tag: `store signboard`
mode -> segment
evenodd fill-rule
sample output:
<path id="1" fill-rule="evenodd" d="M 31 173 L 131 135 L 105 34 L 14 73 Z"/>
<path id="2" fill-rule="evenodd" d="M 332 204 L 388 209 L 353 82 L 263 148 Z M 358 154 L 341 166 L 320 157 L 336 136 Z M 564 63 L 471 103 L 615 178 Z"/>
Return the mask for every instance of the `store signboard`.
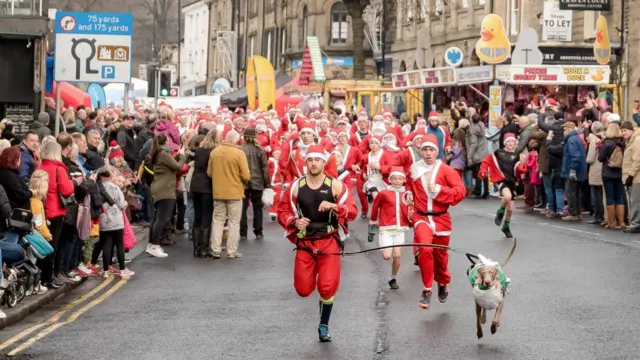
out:
<path id="1" fill-rule="evenodd" d="M 562 10 L 574 10 L 597 11 L 611 11 L 611 4 L 612 0 L 559 0 L 559 8 Z"/>
<path id="2" fill-rule="evenodd" d="M 495 122 L 501 116 L 502 110 L 502 88 L 499 84 L 490 86 L 489 97 L 489 132 L 494 133 L 497 129 Z"/>
<path id="3" fill-rule="evenodd" d="M 463 68 L 455 68 L 455 75 L 457 84 L 475 84 L 489 82 L 493 81 L 494 75 L 493 66 L 487 65 L 486 66 L 482 66 Z"/>
<path id="4" fill-rule="evenodd" d="M 414 70 L 410 71 L 392 74 L 392 83 L 394 90 L 403 90 L 415 88 L 421 88 L 422 86 L 420 70 Z"/>
<path id="5" fill-rule="evenodd" d="M 456 84 L 455 68 L 449 67 L 447 68 L 443 68 L 421 69 L 421 80 L 425 87 L 436 87 L 451 86 Z"/>
<path id="6" fill-rule="evenodd" d="M 580 66 L 574 65 L 552 66 L 529 66 L 511 65 L 496 68 L 496 78 L 504 82 L 514 84 L 547 85 L 608 85 L 611 72 L 609 66 Z"/>
<path id="7" fill-rule="evenodd" d="M 572 10 L 560 10 L 558 0 L 547 0 L 544 4 L 544 9 L 542 33 L 542 41 L 549 41 L 570 42 L 572 39 Z"/>

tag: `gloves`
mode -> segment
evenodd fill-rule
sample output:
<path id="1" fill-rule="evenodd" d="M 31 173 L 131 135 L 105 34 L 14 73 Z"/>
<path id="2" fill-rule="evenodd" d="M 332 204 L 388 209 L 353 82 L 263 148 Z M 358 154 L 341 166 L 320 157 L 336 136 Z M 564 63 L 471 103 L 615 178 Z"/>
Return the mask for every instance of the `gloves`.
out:
<path id="1" fill-rule="evenodd" d="M 570 170 L 569 179 L 572 180 L 577 180 L 577 177 L 576 170 Z"/>
<path id="2" fill-rule="evenodd" d="M 625 186 L 627 187 L 631 187 L 633 184 L 633 179 L 635 179 L 631 176 L 627 176 L 626 180 L 625 181 Z"/>

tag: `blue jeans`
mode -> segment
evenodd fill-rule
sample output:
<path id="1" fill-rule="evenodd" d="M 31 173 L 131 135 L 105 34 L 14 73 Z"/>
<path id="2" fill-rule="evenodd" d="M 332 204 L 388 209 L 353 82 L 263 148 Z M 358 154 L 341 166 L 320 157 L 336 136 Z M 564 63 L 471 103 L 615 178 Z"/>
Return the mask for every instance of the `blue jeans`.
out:
<path id="1" fill-rule="evenodd" d="M 546 173 L 548 174 L 543 174 L 543 182 L 547 203 L 547 210 L 552 212 L 556 212 L 556 198 L 554 189 L 552 187 L 551 177 L 551 173 Z"/>
<path id="2" fill-rule="evenodd" d="M 24 249 L 20 245 L 12 243 L 5 241 L 0 241 L 0 270 L 2 267 L 2 262 L 13 263 L 18 262 L 24 260 L 26 253 Z"/>
<path id="3" fill-rule="evenodd" d="M 474 184 L 472 173 L 472 171 L 468 170 L 467 170 L 463 172 L 463 178 L 465 186 L 465 188 L 469 189 L 473 188 Z"/>
<path id="4" fill-rule="evenodd" d="M 555 193 L 555 204 L 556 208 L 555 212 L 559 214 L 563 214 L 564 212 L 564 201 L 565 189 L 563 188 L 556 188 L 554 189 Z"/>

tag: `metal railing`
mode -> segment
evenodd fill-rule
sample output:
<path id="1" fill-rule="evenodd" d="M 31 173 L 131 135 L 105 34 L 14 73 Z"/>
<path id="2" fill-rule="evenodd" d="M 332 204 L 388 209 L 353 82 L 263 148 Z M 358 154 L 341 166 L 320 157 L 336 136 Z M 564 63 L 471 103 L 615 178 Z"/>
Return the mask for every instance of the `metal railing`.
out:
<path id="1" fill-rule="evenodd" d="M 41 16 L 43 13 L 43 0 L 0 0 L 0 15 L 5 16 Z"/>

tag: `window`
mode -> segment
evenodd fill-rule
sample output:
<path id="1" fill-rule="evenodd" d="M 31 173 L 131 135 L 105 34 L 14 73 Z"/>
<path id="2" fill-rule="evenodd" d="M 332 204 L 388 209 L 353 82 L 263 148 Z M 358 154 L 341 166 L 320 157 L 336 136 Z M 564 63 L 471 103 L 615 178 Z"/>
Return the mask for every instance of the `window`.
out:
<path id="1" fill-rule="evenodd" d="M 348 27 L 347 18 L 348 14 L 347 9 L 343 2 L 340 1 L 333 4 L 331 10 L 331 43 L 335 44 L 342 43 L 346 43 L 348 34 Z"/>
<path id="2" fill-rule="evenodd" d="M 302 28 L 301 32 L 302 38 L 302 46 L 303 48 L 306 43 L 306 39 L 308 35 L 308 9 L 306 5 L 303 7 L 302 16 L 302 22 L 301 24 Z"/>
<path id="3" fill-rule="evenodd" d="M 484 6 L 485 4 L 485 0 L 478 0 L 478 5 L 480 6 Z"/>
<path id="4" fill-rule="evenodd" d="M 258 1 L 250 1 L 249 18 L 257 16 L 258 12 Z M 242 3 L 242 1 L 239 2 Z"/>
<path id="5" fill-rule="evenodd" d="M 276 4 L 276 0 L 267 0 L 266 3 L 266 11 L 264 12 L 272 12 L 274 9 Z"/>
<path id="6" fill-rule="evenodd" d="M 286 30 L 283 26 L 283 28 L 281 28 L 281 54 L 285 54 L 287 48 L 286 43 Z"/>
<path id="7" fill-rule="evenodd" d="M 520 28 L 520 23 L 519 0 L 509 0 L 509 26 L 510 30 L 509 31 L 510 35 L 518 35 Z"/>
<path id="8" fill-rule="evenodd" d="M 406 21 L 407 23 L 411 23 L 413 20 L 414 4 L 413 0 L 406 0 L 405 4 L 406 6 L 406 16 L 407 14 Z"/>
<path id="9" fill-rule="evenodd" d="M 469 4 L 469 0 L 460 0 L 460 7 L 464 9 L 468 8 Z"/>
<path id="10" fill-rule="evenodd" d="M 418 0 L 419 7 L 418 18 L 419 21 L 424 21 L 427 17 L 429 13 L 429 0 Z"/>
<path id="11" fill-rule="evenodd" d="M 250 38 L 249 43 L 250 44 L 249 48 L 249 52 L 248 56 L 254 57 L 253 56 L 255 53 L 254 54 L 255 36 L 256 35 L 252 35 Z"/>

